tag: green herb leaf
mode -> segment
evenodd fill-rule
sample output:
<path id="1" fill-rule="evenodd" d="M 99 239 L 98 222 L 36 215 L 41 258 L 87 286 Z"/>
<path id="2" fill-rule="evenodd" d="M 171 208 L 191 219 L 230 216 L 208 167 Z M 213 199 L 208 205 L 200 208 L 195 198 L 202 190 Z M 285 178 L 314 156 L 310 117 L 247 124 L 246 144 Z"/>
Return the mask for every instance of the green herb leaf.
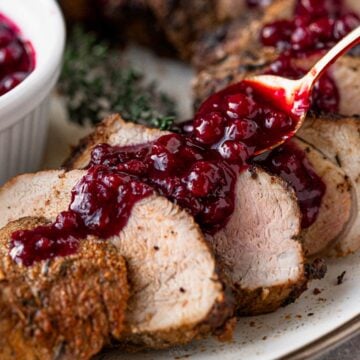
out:
<path id="1" fill-rule="evenodd" d="M 76 27 L 70 35 L 66 49 L 63 70 L 59 84 L 59 90 L 64 96 L 71 120 L 77 123 L 82 124 L 89 122 L 95 124 L 102 120 L 108 114 L 118 112 L 126 120 L 149 125 L 164 130 L 169 129 L 175 120 L 176 114 L 175 104 L 173 100 L 158 89 L 155 83 L 145 84 L 141 73 L 129 66 L 125 66 L 120 60 L 120 51 L 111 48 L 107 42 L 99 39 L 91 33 L 86 32 L 80 27 Z"/>

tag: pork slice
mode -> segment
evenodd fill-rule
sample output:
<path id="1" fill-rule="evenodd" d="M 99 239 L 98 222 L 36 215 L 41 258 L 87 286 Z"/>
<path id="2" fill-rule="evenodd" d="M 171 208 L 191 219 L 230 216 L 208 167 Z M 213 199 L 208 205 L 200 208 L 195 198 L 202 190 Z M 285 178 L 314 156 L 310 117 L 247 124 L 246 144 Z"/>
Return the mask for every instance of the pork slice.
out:
<path id="1" fill-rule="evenodd" d="M 300 295 L 302 291 L 306 286 L 306 277 L 304 273 L 304 263 L 301 245 L 296 239 L 300 230 L 300 216 L 296 199 L 294 193 L 282 180 L 275 176 L 268 175 L 265 171 L 255 168 L 239 175 L 236 187 L 236 208 L 227 226 L 215 236 L 214 241 L 209 237 L 208 240 L 213 246 L 220 268 L 224 268 L 228 279 L 237 296 L 237 308 L 241 314 L 252 314 L 272 311 Z M 90 159 L 91 150 L 96 144 L 105 142 L 111 145 L 134 145 L 154 140 L 164 134 L 164 132 L 125 122 L 117 115 L 108 118 L 100 125 L 90 137 L 84 139 L 67 163 L 72 168 L 80 168 L 86 166 Z M 231 266 L 223 266 L 224 259 L 239 260 L 237 270 L 232 270 Z M 267 265 L 269 258 L 273 259 L 270 266 L 274 265 L 272 275 L 268 276 L 264 269 L 269 270 Z M 250 276 L 243 282 L 239 281 L 246 273 Z M 266 257 L 265 254 L 269 248 L 273 250 Z M 251 285 L 252 278 L 258 279 Z M 282 233 L 281 237 L 277 236 Z"/>
<path id="2" fill-rule="evenodd" d="M 233 308 L 230 298 L 224 293 L 223 286 L 217 275 L 213 256 L 193 218 L 163 197 L 153 195 L 135 204 L 127 224 L 118 236 L 109 239 L 117 248 L 119 252 L 127 261 L 131 290 L 126 319 L 125 329 L 121 337 L 121 341 L 158 348 L 185 343 L 196 337 L 208 334 L 221 327 L 232 314 Z M 84 176 L 85 171 L 74 170 L 69 172 L 59 171 L 47 171 L 19 176 L 11 180 L 0 190 L 0 227 L 17 218 L 27 216 L 45 217 L 53 221 L 61 211 L 67 210 L 71 199 L 71 189 Z"/>
<path id="3" fill-rule="evenodd" d="M 360 195 L 360 162 L 359 158 L 360 140 L 360 119 L 354 118 L 336 116 L 328 116 L 320 118 L 308 118 L 301 129 L 298 136 L 305 141 L 315 147 L 345 172 L 348 177 L 355 192 L 355 200 L 356 204 L 352 207 L 352 219 L 351 226 L 348 226 L 348 230 L 339 237 L 332 249 L 332 254 L 337 255 L 344 255 L 354 252 L 360 248 L 360 215 L 359 211 Z"/>
<path id="4" fill-rule="evenodd" d="M 148 143 L 155 140 L 161 136 L 170 133 L 156 129 L 148 128 L 144 126 L 135 124 L 130 122 L 126 123 L 119 115 L 110 115 L 101 122 L 91 134 L 80 141 L 79 145 L 75 147 L 72 153 L 64 163 L 64 168 L 69 169 L 83 169 L 89 164 L 91 152 L 94 146 L 98 144 L 105 143 L 114 146 L 127 146 L 139 144 Z"/>
<path id="5" fill-rule="evenodd" d="M 172 1 L 158 0 L 148 0 L 149 7 L 153 12 L 160 26 L 166 34 L 168 39 L 177 50 L 182 58 L 188 60 L 193 56 L 193 43 L 201 34 L 230 19 L 234 19 L 250 11 L 247 8 L 245 0 L 199 0 L 195 1 L 189 0 Z"/>
<path id="6" fill-rule="evenodd" d="M 358 0 L 345 0 L 344 2 L 346 6 L 357 14 L 360 14 L 360 4 Z"/>
<path id="7" fill-rule="evenodd" d="M 34 360 L 71 359 L 88 360 L 101 350 L 104 345 L 109 345 L 111 338 L 119 338 L 124 329 L 124 320 L 129 294 L 125 261 L 113 245 L 92 237 L 82 241 L 76 254 L 35 263 L 30 266 L 20 266 L 9 257 L 9 248 L 11 235 L 14 231 L 28 229 L 48 224 L 48 220 L 41 218 L 23 218 L 9 224 L 0 230 L 0 354 L 1 360 L 19 359 Z"/>
<path id="8" fill-rule="evenodd" d="M 199 35 L 193 46 L 193 53 L 192 62 L 198 70 L 205 70 L 210 66 L 220 63 L 230 56 L 242 54 L 250 51 L 254 52 L 273 48 L 268 48 L 263 45 L 260 40 L 261 29 L 267 24 L 279 20 L 292 20 L 297 0 L 271 0 L 268 5 L 258 9 L 257 11 L 247 11 L 238 16 L 231 18 L 223 24 L 210 28 Z M 347 8 L 360 15 L 360 8 L 358 0 L 347 0 L 346 3 Z"/>
<path id="9" fill-rule="evenodd" d="M 339 109 L 339 113 L 348 116 L 355 116 L 360 115 L 360 103 L 359 99 L 360 89 L 360 56 L 343 56 L 332 66 L 331 73 L 334 80 L 338 88 L 340 97 Z"/>
<path id="10" fill-rule="evenodd" d="M 306 157 L 312 166 L 316 173 L 326 185 L 326 191 L 323 197 L 318 216 L 314 223 L 309 227 L 302 230 L 301 236 L 306 256 L 313 256 L 320 253 L 326 254 L 337 240 L 348 228 L 352 222 L 351 220 L 353 208 L 356 204 L 355 194 L 352 188 L 351 183 L 346 174 L 337 164 L 335 164 L 322 153 L 312 146 L 299 139 L 294 139 L 293 142 L 306 153 Z"/>
<path id="11" fill-rule="evenodd" d="M 339 58 L 333 66 L 328 70 L 337 87 L 339 95 L 339 106 L 338 113 L 347 116 L 360 115 L 360 102 L 357 101 L 360 91 L 360 56 L 346 55 Z M 309 69 L 318 61 L 321 56 L 320 54 L 301 59 L 294 59 L 292 63 L 304 69 Z"/>
<path id="12" fill-rule="evenodd" d="M 208 237 L 221 267 L 229 279 L 237 299 L 238 309 L 239 314 L 256 314 L 270 312 L 298 297 L 306 287 L 307 279 L 304 272 L 304 259 L 301 244 L 297 240 L 300 229 L 300 216 L 296 198 L 294 192 L 278 177 L 270 175 L 260 168 L 253 168 L 242 173 L 237 179 L 235 210 L 226 226 L 212 237 Z"/>
<path id="13" fill-rule="evenodd" d="M 203 32 L 202 34 L 193 45 L 194 51 L 192 62 L 198 70 L 205 70 L 210 66 L 223 62 L 229 56 L 246 52 L 250 50 L 257 51 L 263 48 L 259 40 L 260 32 L 263 26 L 267 23 L 282 19 L 289 19 L 291 18 L 296 0 L 272 0 L 268 6 L 260 8 L 256 11 L 249 10 L 225 23 Z"/>

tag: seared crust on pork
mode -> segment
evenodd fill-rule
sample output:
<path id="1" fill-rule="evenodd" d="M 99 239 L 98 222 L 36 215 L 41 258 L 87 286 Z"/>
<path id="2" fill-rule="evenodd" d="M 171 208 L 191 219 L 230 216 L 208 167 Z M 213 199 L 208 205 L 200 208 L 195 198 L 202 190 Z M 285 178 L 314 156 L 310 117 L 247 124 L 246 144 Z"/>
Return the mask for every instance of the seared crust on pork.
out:
<path id="1" fill-rule="evenodd" d="M 296 198 L 292 190 L 278 177 L 268 175 L 265 171 L 255 168 L 239 175 L 236 191 L 236 209 L 227 226 L 212 238 L 207 239 L 212 246 L 221 269 L 227 276 L 237 299 L 237 308 L 240 313 L 252 314 L 273 311 L 284 303 L 289 303 L 289 297 L 296 298 L 306 286 L 303 255 L 300 243 L 296 241 L 300 231 L 300 215 Z M 105 143 L 122 146 L 138 144 L 151 141 L 156 139 L 165 133 L 161 131 L 130 123 L 125 123 L 119 116 L 115 115 L 104 120 L 91 135 L 82 140 L 66 164 L 72 168 L 83 168 L 89 163 L 91 150 L 96 144 Z M 268 257 L 274 259 L 272 276 L 268 278 L 269 272 L 263 272 L 264 268 L 268 269 L 266 264 Z M 255 281 L 251 284 L 246 279 L 245 273 L 252 274 Z M 280 257 L 283 253 L 291 254 L 287 257 Z M 232 262 L 238 262 L 237 266 L 232 266 Z M 266 222 L 271 219 L 271 225 Z"/>
<path id="2" fill-rule="evenodd" d="M 176 1 L 152 0 L 148 0 L 148 5 L 155 15 L 158 22 L 170 41 L 183 59 L 190 60 L 193 54 L 193 42 L 202 34 L 220 24 L 230 19 L 233 19 L 243 14 L 248 12 L 245 0 L 182 0 Z"/>
<path id="3" fill-rule="evenodd" d="M 348 225 L 347 231 L 343 232 L 336 242 L 332 251 L 334 255 L 345 255 L 354 252 L 360 248 L 360 206 L 360 163 L 359 159 L 360 139 L 360 119 L 356 118 L 349 118 L 337 116 L 325 116 L 321 118 L 308 118 L 299 132 L 299 137 L 319 150 L 335 164 L 341 168 L 347 175 L 356 195 L 354 200 L 355 204 L 353 207 L 351 223 Z"/>
<path id="4" fill-rule="evenodd" d="M 219 26 L 204 33 L 194 45 L 194 55 L 192 60 L 194 65 L 200 70 L 219 63 L 225 60 L 229 55 L 238 54 L 249 51 L 257 52 L 264 47 L 259 40 L 260 32 L 264 25 L 271 22 L 282 19 L 290 19 L 292 15 L 294 6 L 296 0 L 273 0 L 270 5 L 255 11 L 248 10 L 242 17 L 238 17 L 234 20 Z"/>
<path id="5" fill-rule="evenodd" d="M 214 258 L 201 232 L 191 216 L 163 197 L 153 195 L 136 203 L 127 224 L 120 234 L 108 240 L 115 245 L 119 253 L 127 260 L 130 284 L 132 290 L 127 309 L 125 329 L 121 337 L 121 341 L 156 348 L 185 343 L 196 337 L 204 336 L 219 329 L 233 314 L 232 298 L 225 293 L 216 271 Z M 0 227 L 12 220 L 26 216 L 41 216 L 54 220 L 58 213 L 67 209 L 71 199 L 71 189 L 84 175 L 85 171 L 74 170 L 69 172 L 59 171 L 47 171 L 19 176 L 13 179 L 0 190 Z"/>
<path id="6" fill-rule="evenodd" d="M 59 2 L 62 8 L 62 9 L 66 16 L 67 20 L 76 21 L 84 21 L 88 20 L 92 18 L 96 12 L 95 8 L 91 6 L 89 6 L 89 1 L 87 0 L 60 0 Z"/>
<path id="7" fill-rule="evenodd" d="M 164 45 L 170 50 L 178 54 L 184 59 L 189 60 L 193 53 L 193 43 L 198 36 L 226 21 L 237 17 L 249 11 L 245 0 L 179 0 L 175 1 L 163 0 L 109 0 L 105 2 L 95 2 L 91 0 L 59 0 L 68 21 L 84 21 L 90 23 L 96 28 L 102 30 L 106 29 L 111 32 L 112 37 L 116 36 L 121 39 L 133 39 L 142 44 L 150 46 L 154 49 L 165 50 Z"/>
<path id="8" fill-rule="evenodd" d="M 124 329 L 124 321 L 128 297 L 129 296 L 125 261 L 113 245 L 92 237 L 81 242 L 78 252 L 70 256 L 56 258 L 52 260 L 38 262 L 29 267 L 18 265 L 9 257 L 9 241 L 14 231 L 28 229 L 48 223 L 44 218 L 24 218 L 9 224 L 0 231 L 0 358 L 4 360 L 11 359 L 27 360 L 38 359 L 89 359 L 113 338 L 119 338 Z"/>

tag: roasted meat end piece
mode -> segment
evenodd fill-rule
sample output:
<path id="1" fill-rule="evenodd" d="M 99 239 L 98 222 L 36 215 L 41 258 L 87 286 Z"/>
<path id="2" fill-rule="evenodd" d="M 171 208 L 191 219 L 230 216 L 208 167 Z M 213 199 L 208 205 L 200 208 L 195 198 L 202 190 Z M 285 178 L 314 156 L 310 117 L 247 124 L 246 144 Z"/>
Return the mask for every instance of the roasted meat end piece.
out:
<path id="1" fill-rule="evenodd" d="M 0 266 L 0 355 L 1 359 L 89 359 L 113 338 L 120 338 L 124 328 L 125 315 L 129 293 L 128 289 L 126 265 L 124 259 L 112 245 L 94 238 L 82 240 L 78 252 L 70 256 L 53 258 L 53 260 L 38 262 L 29 267 L 18 265 L 9 256 L 9 242 L 13 231 L 30 229 L 49 222 L 43 218 L 22 218 L 5 226 L 0 232 L 0 251 L 1 255 Z"/>
<path id="2" fill-rule="evenodd" d="M 257 11 L 247 11 L 241 17 L 237 16 L 232 20 L 211 29 L 199 36 L 193 47 L 194 53 L 192 60 L 193 64 L 199 69 L 205 69 L 209 66 L 221 62 L 231 55 L 245 53 L 250 50 L 257 51 L 263 48 L 259 40 L 261 30 L 266 23 L 272 22 L 281 19 L 291 17 L 294 6 L 295 0 L 272 0 L 270 5 L 262 8 L 258 8 Z"/>

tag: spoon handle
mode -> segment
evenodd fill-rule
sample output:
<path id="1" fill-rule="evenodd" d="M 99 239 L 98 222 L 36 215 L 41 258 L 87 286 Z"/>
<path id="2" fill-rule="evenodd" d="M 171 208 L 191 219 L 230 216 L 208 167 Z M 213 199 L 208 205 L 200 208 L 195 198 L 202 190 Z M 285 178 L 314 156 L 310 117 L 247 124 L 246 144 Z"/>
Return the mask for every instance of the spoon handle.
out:
<path id="1" fill-rule="evenodd" d="M 324 71 L 342 55 L 350 49 L 360 43 L 360 25 L 346 36 L 325 54 L 312 68 L 307 74 L 303 80 L 303 84 L 302 89 L 306 88 L 307 90 L 311 89 L 315 82 Z"/>

